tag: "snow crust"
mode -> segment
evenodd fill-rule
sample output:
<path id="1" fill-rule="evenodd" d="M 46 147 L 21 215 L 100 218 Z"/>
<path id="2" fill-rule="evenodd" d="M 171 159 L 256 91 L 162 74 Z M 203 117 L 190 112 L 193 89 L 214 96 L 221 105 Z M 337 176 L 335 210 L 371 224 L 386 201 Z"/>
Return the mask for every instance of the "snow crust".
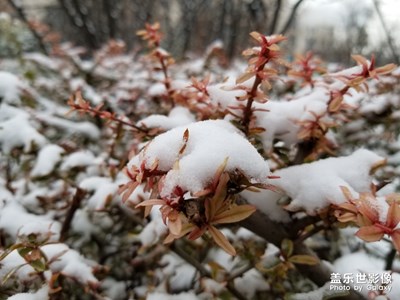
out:
<path id="1" fill-rule="evenodd" d="M 31 172 L 31 176 L 37 177 L 40 176 L 45 176 L 50 174 L 55 168 L 56 164 L 60 162 L 65 151 L 62 147 L 54 144 L 50 144 L 43 147 L 39 152 L 37 160 Z"/>
<path id="2" fill-rule="evenodd" d="M 20 102 L 20 98 L 21 90 L 22 89 L 27 86 L 18 78 L 18 77 L 13 74 L 4 71 L 0 71 L 0 103 L 17 104 Z"/>
<path id="3" fill-rule="evenodd" d="M 88 209 L 97 210 L 101 210 L 105 208 L 107 204 L 110 204 L 111 200 L 115 197 L 118 189 L 118 185 L 109 178 L 105 177 L 98 177 L 94 176 L 85 179 L 79 184 L 80 188 L 90 191 L 94 192 L 92 196 L 88 199 L 87 206 Z"/>
<path id="4" fill-rule="evenodd" d="M 138 123 L 139 126 L 145 126 L 148 128 L 155 128 L 159 127 L 165 130 L 169 130 L 176 127 L 186 125 L 195 122 L 195 118 L 194 117 L 187 108 L 177 106 L 172 109 L 167 116 L 161 115 L 152 115 L 141 120 Z"/>
<path id="5" fill-rule="evenodd" d="M 241 171 L 252 183 L 266 183 L 269 172 L 269 168 L 267 163 L 252 145 L 238 131 L 235 127 L 226 121 L 220 120 L 210 120 L 190 124 L 186 126 L 177 127 L 158 136 L 147 145 L 143 151 L 129 162 L 128 167 L 135 165 L 139 167 L 143 162 L 147 168 L 151 168 L 154 163 L 158 162 L 158 170 L 164 171 L 168 172 L 165 179 L 164 186 L 161 193 L 161 197 L 167 197 L 172 194 L 175 187 L 178 186 L 184 190 L 193 193 L 203 190 L 210 182 L 219 166 L 228 158 L 226 169 L 229 172 Z M 188 129 L 189 135 L 186 147 L 180 156 L 179 152 L 183 145 L 183 134 Z M 179 167 L 174 167 L 175 162 L 179 161 Z"/>
<path id="6" fill-rule="evenodd" d="M 34 146 L 41 147 L 48 142 L 47 141 L 46 138 L 35 129 L 31 124 L 25 114 L 19 114 L 9 119 L 0 123 L 0 144 L 4 153 L 8 154 L 16 147 L 23 147 L 24 152 L 29 152 L 33 150 Z"/>
<path id="7" fill-rule="evenodd" d="M 49 289 L 48 285 L 44 285 L 43 287 L 38 290 L 34 292 L 26 293 L 19 293 L 14 295 L 10 297 L 8 297 L 8 300 L 45 300 L 49 299 L 49 294 L 48 296 L 49 290 Z"/>
<path id="8" fill-rule="evenodd" d="M 271 183 L 278 187 L 293 200 L 287 208 L 287 209 L 295 211 L 302 209 L 309 214 L 314 214 L 319 210 L 331 204 L 338 204 L 342 203 L 346 200 L 340 187 L 343 186 L 348 188 L 356 198 L 357 193 L 370 191 L 371 178 L 370 173 L 371 168 L 378 163 L 384 160 L 382 157 L 366 149 L 359 149 L 350 155 L 342 157 L 324 159 L 307 164 L 290 167 L 276 171 L 272 174 L 280 178 L 271 180 Z"/>

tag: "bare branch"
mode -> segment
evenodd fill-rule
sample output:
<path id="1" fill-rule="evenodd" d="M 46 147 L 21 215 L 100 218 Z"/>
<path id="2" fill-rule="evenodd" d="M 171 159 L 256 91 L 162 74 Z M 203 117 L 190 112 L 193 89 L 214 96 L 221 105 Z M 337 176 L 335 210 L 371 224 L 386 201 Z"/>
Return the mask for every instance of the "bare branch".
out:
<path id="1" fill-rule="evenodd" d="M 292 8 L 291 12 L 283 28 L 280 32 L 282 34 L 286 34 L 286 33 L 292 24 L 295 18 L 295 15 L 299 7 L 304 0 L 298 0 L 294 5 Z"/>
<path id="2" fill-rule="evenodd" d="M 396 64 L 400 64 L 400 58 L 398 54 L 399 53 L 396 48 L 396 47 L 393 42 L 392 36 L 390 34 L 389 28 L 388 28 L 381 11 L 378 0 L 373 0 L 374 6 L 381 23 L 385 33 L 389 47 L 392 53 L 393 60 L 394 60 Z"/>
<path id="3" fill-rule="evenodd" d="M 9 5 L 15 10 L 18 16 L 27 26 L 38 43 L 40 49 L 43 54 L 48 55 L 49 55 L 49 53 L 44 43 L 41 35 L 37 32 L 28 19 L 28 18 L 25 12 L 21 6 L 17 4 L 12 0 L 8 0 Z"/>

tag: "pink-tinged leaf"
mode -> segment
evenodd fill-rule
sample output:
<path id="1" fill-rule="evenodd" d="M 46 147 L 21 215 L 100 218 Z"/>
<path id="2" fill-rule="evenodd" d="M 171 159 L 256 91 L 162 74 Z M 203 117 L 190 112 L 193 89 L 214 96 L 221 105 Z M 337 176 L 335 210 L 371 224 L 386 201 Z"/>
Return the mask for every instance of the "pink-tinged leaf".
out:
<path id="1" fill-rule="evenodd" d="M 170 232 L 165 239 L 164 238 L 163 244 L 169 244 L 173 242 L 177 239 L 179 238 L 175 235 L 174 235 Z"/>
<path id="2" fill-rule="evenodd" d="M 359 227 L 365 226 L 369 226 L 374 224 L 370 219 L 365 216 L 361 214 L 357 214 L 357 217 L 356 222 Z"/>
<path id="3" fill-rule="evenodd" d="M 120 190 L 123 194 L 122 198 L 122 202 L 124 203 L 128 200 L 131 195 L 135 190 L 140 183 L 138 182 L 129 182 L 124 186 L 120 188 Z"/>
<path id="4" fill-rule="evenodd" d="M 236 79 L 236 84 L 240 84 L 246 81 L 255 76 L 255 72 L 245 72 Z"/>
<path id="5" fill-rule="evenodd" d="M 189 131 L 187 128 L 184 132 L 183 137 L 183 144 L 180 150 L 179 151 L 179 155 L 182 155 L 186 148 L 189 137 Z"/>
<path id="6" fill-rule="evenodd" d="M 350 212 L 356 214 L 358 213 L 358 209 L 357 208 L 354 204 L 348 203 L 345 203 L 338 205 L 339 208 L 343 210 L 345 210 Z"/>
<path id="7" fill-rule="evenodd" d="M 319 259 L 317 257 L 309 255 L 292 255 L 288 260 L 292 263 L 296 264 L 311 265 L 315 265 L 319 263 Z"/>
<path id="8" fill-rule="evenodd" d="M 182 228 L 182 220 L 180 217 L 179 212 L 178 212 L 174 210 L 170 212 L 168 216 L 168 227 L 170 231 L 173 235 L 180 235 Z"/>
<path id="9" fill-rule="evenodd" d="M 195 240 L 200 237 L 205 233 L 206 229 L 206 227 L 201 227 L 203 228 L 196 227 L 196 228 L 192 230 L 188 236 L 188 239 L 191 240 Z"/>
<path id="10" fill-rule="evenodd" d="M 193 194 L 194 199 L 195 198 L 198 198 L 203 197 L 211 193 L 212 191 L 211 189 L 207 188 L 208 189 L 204 189 Z"/>
<path id="11" fill-rule="evenodd" d="M 259 42 L 262 42 L 263 40 L 263 35 L 258 32 L 254 31 L 250 33 L 251 38 L 252 37 Z"/>
<path id="12" fill-rule="evenodd" d="M 236 255 L 236 251 L 232 245 L 224 235 L 215 227 L 211 225 L 208 228 L 209 231 L 213 239 L 216 243 L 219 246 L 230 255 L 234 256 Z"/>
<path id="13" fill-rule="evenodd" d="M 338 210 L 334 212 L 335 217 L 339 220 L 338 221 L 343 223 L 352 222 L 356 221 L 357 217 L 354 213 L 350 212 L 341 213 L 343 212 Z"/>
<path id="14" fill-rule="evenodd" d="M 385 196 L 387 202 L 389 203 L 393 201 L 398 203 L 399 205 L 400 203 L 400 194 L 396 193 L 390 193 Z"/>
<path id="15" fill-rule="evenodd" d="M 394 64 L 388 64 L 386 65 L 375 69 L 375 71 L 376 73 L 382 75 L 382 74 L 386 74 L 392 72 L 397 66 Z"/>
<path id="16" fill-rule="evenodd" d="M 164 205 L 166 204 L 164 200 L 160 199 L 148 199 L 150 200 L 146 200 L 142 202 L 137 205 L 136 205 L 135 209 L 136 208 L 144 206 L 148 206 L 152 205 L 150 206 L 157 205 Z"/>
<path id="17" fill-rule="evenodd" d="M 368 197 L 366 197 L 362 194 L 361 193 L 360 200 L 360 206 L 359 204 L 358 210 L 362 215 L 366 217 L 373 223 L 379 220 L 379 215 L 377 211 L 371 206 L 370 200 L 373 200 Z"/>
<path id="18" fill-rule="evenodd" d="M 271 46 L 267 47 L 270 51 L 279 51 L 280 49 L 280 47 L 276 44 L 272 44 Z"/>
<path id="19" fill-rule="evenodd" d="M 150 167 L 149 172 L 152 172 L 156 170 L 158 166 L 159 162 L 158 158 L 157 160 L 156 158 Z"/>
<path id="20" fill-rule="evenodd" d="M 245 204 L 247 205 L 243 205 L 235 206 L 215 216 L 211 221 L 214 224 L 222 224 L 233 223 L 238 222 L 245 219 L 250 216 L 250 215 L 256 211 L 256 209 L 254 206 Z"/>
<path id="21" fill-rule="evenodd" d="M 375 173 L 376 170 L 386 165 L 387 161 L 386 159 L 383 159 L 375 163 L 371 166 L 370 173 L 371 174 Z"/>
<path id="22" fill-rule="evenodd" d="M 391 239 L 392 237 L 393 244 L 397 251 L 398 252 L 400 253 L 400 230 L 398 229 L 396 230 L 391 234 Z"/>
<path id="23" fill-rule="evenodd" d="M 226 157 L 223 162 L 219 165 L 214 175 L 213 180 L 213 187 L 215 188 L 217 184 L 220 179 L 221 176 L 224 172 L 228 162 L 229 158 L 230 157 Z"/>
<path id="24" fill-rule="evenodd" d="M 350 56 L 357 62 L 357 64 L 364 66 L 367 66 L 367 62 L 368 63 L 366 59 L 363 56 L 359 55 L 354 55 Z"/>
<path id="25" fill-rule="evenodd" d="M 279 42 L 284 41 L 288 39 L 284 36 L 280 34 L 279 35 L 275 35 L 268 37 L 270 38 L 269 41 L 270 44 L 281 43 Z"/>
<path id="26" fill-rule="evenodd" d="M 386 223 L 387 227 L 392 228 L 396 227 L 397 225 L 400 221 L 400 208 L 399 204 L 395 202 L 391 202 L 390 205 L 387 215 L 387 219 Z"/>
<path id="27" fill-rule="evenodd" d="M 343 194 L 348 202 L 353 202 L 354 200 L 354 199 L 351 192 L 350 191 L 348 187 L 344 186 L 340 186 L 340 188 Z M 357 211 L 358 210 L 354 211 L 357 212 Z"/>
<path id="28" fill-rule="evenodd" d="M 178 239 L 198 228 L 197 226 L 190 223 L 183 223 L 182 226 L 180 233 L 177 235 L 175 235 L 170 232 L 165 239 L 163 243 L 166 244 L 168 244 L 172 242 L 176 239 Z"/>
<path id="29" fill-rule="evenodd" d="M 382 239 L 384 235 L 384 231 L 383 229 L 373 225 L 369 225 L 371 226 L 366 226 L 362 227 L 357 231 L 356 236 L 367 242 L 373 242 L 378 241 Z"/>
<path id="30" fill-rule="evenodd" d="M 329 112 L 335 112 L 339 111 L 340 108 L 343 100 L 343 95 L 342 97 L 341 95 L 336 97 L 329 102 L 328 107 Z"/>
<path id="31" fill-rule="evenodd" d="M 206 198 L 204 202 L 205 212 L 206 219 L 208 222 L 214 217 L 215 213 L 215 202 L 208 198 Z"/>

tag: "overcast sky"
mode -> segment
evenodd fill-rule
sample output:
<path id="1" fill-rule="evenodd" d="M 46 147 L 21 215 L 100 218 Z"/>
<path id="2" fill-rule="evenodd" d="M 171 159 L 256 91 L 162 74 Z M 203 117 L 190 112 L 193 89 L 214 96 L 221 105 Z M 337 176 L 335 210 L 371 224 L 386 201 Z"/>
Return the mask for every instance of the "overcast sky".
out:
<path id="1" fill-rule="evenodd" d="M 373 5 L 373 0 L 309 0 L 304 2 L 299 13 L 299 23 L 303 26 L 333 25 L 339 28 L 341 28 L 345 22 L 346 18 L 349 14 L 349 10 L 354 9 L 361 10 L 368 7 L 372 9 L 372 16 L 368 18 L 368 32 L 373 40 L 375 40 L 377 44 L 380 39 L 385 38 L 383 34 L 382 26 L 379 20 Z M 388 27 L 390 28 L 393 39 L 399 43 L 400 37 L 400 0 L 380 0 L 382 13 L 383 13 Z"/>

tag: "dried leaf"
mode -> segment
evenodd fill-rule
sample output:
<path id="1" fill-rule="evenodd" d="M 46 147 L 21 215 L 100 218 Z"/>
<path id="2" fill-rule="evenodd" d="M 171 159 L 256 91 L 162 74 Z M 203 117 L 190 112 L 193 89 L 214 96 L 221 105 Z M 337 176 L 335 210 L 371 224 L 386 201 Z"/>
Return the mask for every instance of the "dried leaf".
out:
<path id="1" fill-rule="evenodd" d="M 179 155 L 182 155 L 184 151 L 186 148 L 189 137 L 189 131 L 187 128 L 184 132 L 183 137 L 183 144 L 180 150 L 179 151 Z"/>
<path id="2" fill-rule="evenodd" d="M 292 263 L 296 264 L 311 265 L 315 265 L 319 263 L 319 259 L 317 257 L 309 255 L 292 255 L 288 260 Z"/>
<path id="3" fill-rule="evenodd" d="M 344 186 L 340 186 L 340 188 L 347 201 L 352 202 L 354 201 L 353 195 L 352 194 L 348 187 Z M 350 204 L 351 208 L 349 206 L 348 207 L 349 203 L 343 203 L 345 204 L 339 205 L 339 206 L 346 209 L 350 210 L 356 213 L 357 211 L 355 207 L 354 206 Z M 344 205 L 346 204 L 346 208 Z M 354 207 L 354 209 L 352 208 Z M 355 209 L 355 211 L 353 210 Z"/>
<path id="4" fill-rule="evenodd" d="M 360 213 L 367 218 L 373 223 L 378 220 L 379 220 L 379 216 L 378 212 L 374 209 L 370 202 L 369 203 L 370 198 L 367 198 L 367 195 L 361 194 L 360 199 L 360 204 L 358 208 L 359 213 Z"/>
<path id="5" fill-rule="evenodd" d="M 393 71 L 397 66 L 394 64 L 388 64 L 386 65 L 375 69 L 375 72 L 379 74 L 380 74 L 380 75 L 389 73 Z"/>
<path id="6" fill-rule="evenodd" d="M 263 35 L 258 32 L 254 31 L 250 33 L 250 36 L 259 42 L 262 42 L 263 38 Z"/>
<path id="7" fill-rule="evenodd" d="M 359 55 L 351 55 L 352 59 L 356 61 L 357 63 L 357 64 L 365 66 L 367 66 L 368 62 L 363 56 Z"/>
<path id="8" fill-rule="evenodd" d="M 180 235 L 182 228 L 182 219 L 181 219 L 178 211 L 174 210 L 168 214 L 168 227 L 170 232 L 175 236 Z"/>
<path id="9" fill-rule="evenodd" d="M 34 271 L 40 272 L 44 272 L 47 268 L 45 261 L 41 259 L 36 259 L 38 260 L 31 261 L 29 264 L 36 270 Z"/>
<path id="10" fill-rule="evenodd" d="M 283 254 L 285 257 L 289 257 L 291 256 L 293 252 L 293 246 L 294 248 L 293 241 L 292 241 L 288 239 L 284 239 L 281 244 L 281 250 Z"/>
<path id="11" fill-rule="evenodd" d="M 245 72 L 236 79 L 236 84 L 240 84 L 246 81 L 255 76 L 255 72 Z"/>
<path id="12" fill-rule="evenodd" d="M 213 239 L 216 243 L 219 246 L 230 255 L 234 256 L 236 255 L 236 251 L 232 245 L 222 233 L 215 227 L 211 225 L 207 227 Z"/>
<path id="13" fill-rule="evenodd" d="M 351 212 L 347 212 L 343 213 L 342 211 L 338 211 L 338 210 L 334 212 L 335 217 L 339 220 L 338 221 L 343 223 L 352 222 L 356 221 L 357 218 L 356 214 L 355 214 Z"/>
<path id="14" fill-rule="evenodd" d="M 123 186 L 119 189 L 119 191 L 122 195 L 123 192 L 122 201 L 124 203 L 128 200 L 131 195 L 135 190 L 140 183 L 138 182 L 130 182 Z"/>
<path id="15" fill-rule="evenodd" d="M 4 285 L 8 280 L 9 279 L 20 269 L 25 266 L 29 264 L 25 263 L 23 264 L 22 264 L 12 269 L 2 278 L 1 285 Z"/>
<path id="16" fill-rule="evenodd" d="M 254 206 L 245 204 L 246 205 L 243 205 L 235 206 L 215 216 L 211 221 L 214 224 L 222 224 L 233 223 L 238 222 L 248 217 L 257 210 Z"/>
<path id="17" fill-rule="evenodd" d="M 384 235 L 384 230 L 374 225 L 369 225 L 371 226 L 366 226 L 362 227 L 357 231 L 356 236 L 357 236 L 363 240 L 369 242 L 373 242 L 378 241 L 382 239 Z"/>
<path id="18" fill-rule="evenodd" d="M 329 102 L 328 108 L 329 112 L 335 112 L 339 111 L 340 108 L 343 100 L 343 96 L 339 95 L 337 96 Z"/>
<path id="19" fill-rule="evenodd" d="M 196 228 L 192 230 L 188 236 L 188 239 L 191 240 L 195 240 L 204 234 L 206 230 L 206 227 L 201 227 L 203 228 L 196 227 Z"/>
<path id="20" fill-rule="evenodd" d="M 136 205 L 135 209 L 136 208 L 144 206 L 162 205 L 165 205 L 166 204 L 164 200 L 160 199 L 148 199 L 150 200 L 146 200 L 142 202 L 137 205 Z"/>

